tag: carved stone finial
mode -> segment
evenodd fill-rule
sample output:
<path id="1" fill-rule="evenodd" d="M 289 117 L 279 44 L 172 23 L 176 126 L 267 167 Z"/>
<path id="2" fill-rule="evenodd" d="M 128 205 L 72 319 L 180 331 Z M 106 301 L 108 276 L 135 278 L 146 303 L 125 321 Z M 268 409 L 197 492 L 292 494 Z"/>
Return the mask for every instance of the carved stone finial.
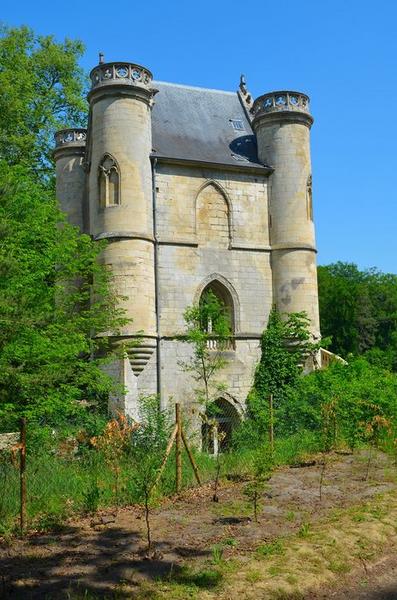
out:
<path id="1" fill-rule="evenodd" d="M 240 77 L 240 82 L 239 86 L 242 91 L 245 92 L 247 91 L 246 84 L 246 79 L 244 74 L 241 74 Z"/>
<path id="2" fill-rule="evenodd" d="M 99 64 L 104 64 L 104 54 L 103 52 L 99 52 Z"/>

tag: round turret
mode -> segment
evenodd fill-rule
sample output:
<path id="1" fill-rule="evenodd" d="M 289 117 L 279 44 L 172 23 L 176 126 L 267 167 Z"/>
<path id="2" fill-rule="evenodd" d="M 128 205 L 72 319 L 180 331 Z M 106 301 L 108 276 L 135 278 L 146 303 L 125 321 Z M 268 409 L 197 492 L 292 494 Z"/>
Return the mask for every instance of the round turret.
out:
<path id="1" fill-rule="evenodd" d="M 133 63 L 116 62 L 100 64 L 90 72 L 92 87 L 88 95 L 90 110 L 89 146 L 88 151 L 90 232 L 94 239 L 107 239 L 109 242 L 103 253 L 103 260 L 112 270 L 116 294 L 125 298 L 121 303 L 128 315 L 133 321 L 123 329 L 123 336 L 143 335 L 142 344 L 153 352 L 156 334 L 153 219 L 152 196 L 152 176 L 150 158 L 152 148 L 151 125 L 151 109 L 153 97 L 156 91 L 151 87 L 152 75 L 147 69 Z"/>
<path id="2" fill-rule="evenodd" d="M 56 196 L 60 204 L 61 209 L 67 214 L 70 223 L 79 227 L 82 232 L 85 232 L 87 228 L 85 209 L 86 174 L 84 168 L 84 162 L 87 134 L 86 129 L 76 128 L 71 128 L 58 131 L 55 135 L 55 149 L 53 153 L 56 165 Z"/>
<path id="3" fill-rule="evenodd" d="M 273 289 L 275 304 L 280 312 L 306 312 L 311 322 L 312 332 L 315 337 L 319 337 L 319 320 L 315 238 L 312 205 L 312 183 L 310 149 L 310 131 L 313 121 L 309 108 L 309 99 L 307 95 L 292 91 L 279 91 L 265 94 L 256 99 L 252 108 L 254 130 L 256 134 L 260 161 L 274 168 L 270 183 L 270 232 L 272 253 Z"/>

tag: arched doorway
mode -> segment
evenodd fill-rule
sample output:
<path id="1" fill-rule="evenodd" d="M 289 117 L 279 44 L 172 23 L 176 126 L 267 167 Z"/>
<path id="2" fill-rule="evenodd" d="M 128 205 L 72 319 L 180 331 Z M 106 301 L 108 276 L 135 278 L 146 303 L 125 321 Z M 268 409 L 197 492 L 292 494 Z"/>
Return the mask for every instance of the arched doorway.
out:
<path id="1" fill-rule="evenodd" d="M 204 451 L 215 455 L 221 452 L 225 452 L 230 448 L 232 440 L 232 436 L 234 429 L 240 424 L 240 416 L 234 405 L 229 401 L 224 398 L 219 398 L 209 406 L 206 413 L 205 421 L 202 426 L 202 446 Z"/>

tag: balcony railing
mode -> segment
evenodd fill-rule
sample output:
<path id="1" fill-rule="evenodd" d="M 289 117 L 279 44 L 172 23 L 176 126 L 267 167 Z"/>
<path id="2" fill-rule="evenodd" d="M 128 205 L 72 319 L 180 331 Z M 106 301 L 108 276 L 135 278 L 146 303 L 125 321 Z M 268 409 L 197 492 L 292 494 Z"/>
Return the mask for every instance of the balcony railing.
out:
<path id="1" fill-rule="evenodd" d="M 212 351 L 230 351 L 235 350 L 235 342 L 234 338 L 224 339 L 220 340 L 220 339 L 215 337 L 207 339 L 207 348 Z"/>

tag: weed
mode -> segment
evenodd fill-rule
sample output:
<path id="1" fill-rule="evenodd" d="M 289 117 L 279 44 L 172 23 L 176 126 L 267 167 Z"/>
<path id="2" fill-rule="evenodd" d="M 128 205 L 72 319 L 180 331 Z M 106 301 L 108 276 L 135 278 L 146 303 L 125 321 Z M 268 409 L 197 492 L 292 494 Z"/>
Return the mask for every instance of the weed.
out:
<path id="1" fill-rule="evenodd" d="M 44 513 L 38 516 L 35 524 L 38 531 L 42 532 L 53 531 L 60 532 L 65 529 L 65 514 L 49 512 L 50 513 Z"/>
<path id="2" fill-rule="evenodd" d="M 217 544 L 212 547 L 212 562 L 214 565 L 218 565 L 222 564 L 223 560 L 223 554 L 224 550 L 222 545 L 218 544 Z"/>
<path id="3" fill-rule="evenodd" d="M 333 573 L 338 574 L 345 574 L 349 572 L 350 571 L 350 567 L 345 562 L 341 561 L 334 560 L 329 563 L 328 567 Z"/>
<path id="4" fill-rule="evenodd" d="M 364 512 L 360 511 L 357 511 L 356 513 L 352 515 L 352 521 L 357 523 L 362 522 L 366 520 L 366 516 Z"/>
<path id="5" fill-rule="evenodd" d="M 223 543 L 225 546 L 236 547 L 238 546 L 238 540 L 237 540 L 234 538 L 225 538 L 227 539 L 223 540 Z"/>
<path id="6" fill-rule="evenodd" d="M 247 572 L 245 577 L 248 582 L 251 583 L 255 583 L 259 581 L 262 577 L 263 575 L 259 570 L 253 569 L 248 572 Z"/>
<path id="7" fill-rule="evenodd" d="M 291 510 L 287 512 L 285 517 L 286 519 L 286 520 L 290 522 L 295 520 L 296 516 L 294 511 Z"/>
<path id="8" fill-rule="evenodd" d="M 281 588 L 279 588 L 279 589 L 273 592 L 269 598 L 269 600 L 304 600 L 304 597 L 302 593 L 298 592 L 289 592 Z"/>
<path id="9" fill-rule="evenodd" d="M 309 522 L 304 522 L 299 529 L 298 534 L 299 537 L 301 538 L 305 538 L 309 537 L 312 533 L 311 528 L 311 526 Z"/>
<path id="10" fill-rule="evenodd" d="M 96 478 L 90 484 L 90 485 L 86 491 L 83 495 L 83 509 L 88 513 L 93 513 L 98 510 L 101 496 L 101 491 L 99 487 Z"/>
<path id="11" fill-rule="evenodd" d="M 276 565 L 270 565 L 268 569 L 268 573 L 271 577 L 275 577 L 281 575 L 282 571 L 281 567 L 280 567 Z"/>
<path id="12" fill-rule="evenodd" d="M 283 545 L 280 540 L 275 540 L 275 541 L 261 545 L 256 549 L 256 553 L 258 557 L 265 557 L 275 555 L 280 555 L 284 554 L 285 550 Z"/>
<path id="13" fill-rule="evenodd" d="M 199 571 L 195 571 L 185 565 L 174 576 L 172 581 L 173 581 L 179 584 L 190 585 L 196 586 L 196 588 L 209 589 L 217 587 L 220 583 L 223 577 L 220 571 L 213 569 L 204 569 Z"/>

